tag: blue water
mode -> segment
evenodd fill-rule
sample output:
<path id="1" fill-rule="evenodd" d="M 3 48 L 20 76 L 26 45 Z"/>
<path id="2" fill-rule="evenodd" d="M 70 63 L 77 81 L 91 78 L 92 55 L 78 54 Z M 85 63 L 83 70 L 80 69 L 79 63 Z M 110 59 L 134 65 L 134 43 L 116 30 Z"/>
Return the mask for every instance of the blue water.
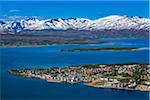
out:
<path id="1" fill-rule="evenodd" d="M 20 77 L 18 76 L 8 74 L 8 70 L 12 69 L 30 67 L 30 68 L 51 67 L 63 67 L 69 65 L 89 64 L 100 63 L 106 64 L 115 63 L 135 62 L 148 63 L 149 61 L 149 56 L 148 58 L 149 51 L 148 46 L 148 39 L 121 39 L 117 38 L 119 39 L 102 39 L 98 41 L 105 41 L 116 42 L 116 44 L 102 44 L 80 45 L 61 45 L 53 46 L 25 47 L 5 48 L 1 48 L 1 94 L 2 100 L 64 100 L 119 100 L 148 100 L 149 92 L 133 91 L 121 90 L 107 89 L 103 89 L 91 87 L 86 86 L 82 84 L 73 84 L 75 85 L 64 83 L 49 83 L 43 80 L 33 79 L 29 79 Z M 58 51 L 61 49 L 74 48 L 85 48 L 88 47 L 92 47 L 94 48 L 99 47 L 103 48 L 104 47 L 136 47 L 143 48 L 142 50 L 128 51 L 95 51 L 73 52 L 62 52 Z"/>

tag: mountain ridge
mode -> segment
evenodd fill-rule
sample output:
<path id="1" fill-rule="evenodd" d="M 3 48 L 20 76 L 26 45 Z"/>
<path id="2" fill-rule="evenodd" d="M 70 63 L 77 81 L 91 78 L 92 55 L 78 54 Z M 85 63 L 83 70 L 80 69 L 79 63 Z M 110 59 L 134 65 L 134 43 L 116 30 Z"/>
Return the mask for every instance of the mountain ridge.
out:
<path id="1" fill-rule="evenodd" d="M 67 30 L 69 29 L 81 31 L 82 30 L 89 31 L 93 31 L 110 30 L 140 30 L 149 31 L 150 29 L 150 19 L 146 18 L 142 18 L 137 16 L 132 17 L 115 15 L 110 15 L 112 16 L 109 16 L 101 18 L 95 20 L 91 20 L 86 18 L 69 18 L 63 19 L 65 18 L 46 19 L 40 20 L 36 18 L 33 18 L 23 19 L 19 21 L 14 21 L 10 22 L 0 21 L 0 33 L 2 34 L 9 31 L 14 32 L 19 32 L 27 30 L 33 31 L 46 30 Z"/>

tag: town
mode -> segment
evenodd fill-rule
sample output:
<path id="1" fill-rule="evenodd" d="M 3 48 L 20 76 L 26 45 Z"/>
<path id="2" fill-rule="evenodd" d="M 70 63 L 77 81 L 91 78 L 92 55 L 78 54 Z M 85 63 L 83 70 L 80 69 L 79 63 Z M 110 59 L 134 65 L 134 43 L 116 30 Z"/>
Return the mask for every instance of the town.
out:
<path id="1" fill-rule="evenodd" d="M 86 85 L 101 88 L 111 88 L 118 89 L 137 90 L 150 91 L 150 65 L 146 64 L 140 64 L 136 63 L 134 64 L 106 64 L 108 65 L 102 64 L 98 64 L 84 65 L 74 66 L 59 68 L 58 67 L 52 68 L 46 68 L 30 69 L 30 68 L 10 70 L 9 73 L 13 74 L 18 75 L 29 78 L 37 78 L 45 80 L 49 82 L 65 82 L 73 84 L 75 83 L 84 82 L 85 84 Z"/>

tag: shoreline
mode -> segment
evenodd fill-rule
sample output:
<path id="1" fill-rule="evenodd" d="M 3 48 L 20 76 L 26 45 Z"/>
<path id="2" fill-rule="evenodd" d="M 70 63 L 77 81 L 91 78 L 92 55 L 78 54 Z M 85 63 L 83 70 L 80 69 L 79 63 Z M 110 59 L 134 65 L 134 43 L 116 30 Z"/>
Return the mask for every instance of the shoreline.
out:
<path id="1" fill-rule="evenodd" d="M 100 44 L 98 45 L 103 44 L 116 44 L 114 43 L 110 43 L 112 42 L 108 43 L 91 43 L 87 44 L 89 43 L 85 44 L 87 43 L 83 44 L 85 43 L 81 44 L 83 43 L 79 44 L 75 44 L 73 43 L 67 44 L 69 43 L 63 44 L 58 44 L 44 45 L 26 45 L 22 46 L 24 45 L 18 46 L 0 46 L 2 48 L 16 48 L 29 47 L 40 47 L 53 46 L 58 46 L 62 45 L 60 46 L 67 45 L 95 45 Z"/>
<path id="2" fill-rule="evenodd" d="M 68 49 L 62 49 L 59 51 L 64 52 L 78 52 L 91 51 L 132 51 L 139 50 L 143 50 L 143 48 L 135 48 L 127 47 L 129 48 L 125 47 L 121 47 L 117 48 L 119 47 L 112 48 L 108 47 L 110 48 L 82 48 Z"/>
<path id="3" fill-rule="evenodd" d="M 115 89 L 130 90 L 149 91 L 150 91 L 150 76 L 149 78 L 150 72 L 149 73 L 150 67 L 150 65 L 148 64 L 139 64 L 134 63 L 130 64 L 106 64 L 108 65 L 101 64 L 81 65 L 75 66 L 71 66 L 60 68 L 55 67 L 53 68 L 30 68 L 18 69 L 10 70 L 9 73 L 14 75 L 18 75 L 27 78 L 35 78 L 47 81 L 48 82 L 54 82 L 58 83 L 63 82 L 74 84 L 82 82 L 85 83 L 84 85 L 90 86 L 98 88 L 110 88 Z"/>
<path id="4" fill-rule="evenodd" d="M 64 46 L 64 45 L 82 45 L 82 44 L 56 44 L 56 45 L 37 45 L 37 46 L 33 46 L 31 45 L 31 46 L 0 46 L 0 49 L 3 49 L 3 48 L 29 48 L 29 47 L 49 47 L 49 46 Z M 138 50 L 149 50 L 149 48 L 136 48 L 136 49 L 131 49 L 131 50 L 87 50 L 87 51 L 138 51 Z M 60 50 L 60 52 L 82 52 L 82 51 L 62 51 Z M 83 44 L 83 45 L 93 45 L 93 44 Z M 107 44 L 107 43 L 106 43 Z M 109 43 L 108 44 L 109 44 Z M 95 44 L 94 45 L 95 45 Z"/>
<path id="5" fill-rule="evenodd" d="M 51 79 L 49 79 L 45 81 L 48 81 L 46 82 L 57 83 L 61 83 L 62 81 Z"/>
<path id="6" fill-rule="evenodd" d="M 93 85 L 90 83 L 85 83 L 87 82 L 83 83 L 83 85 L 84 85 L 97 88 L 109 89 L 122 90 L 136 91 L 139 91 L 150 92 L 150 86 L 148 89 L 134 88 L 135 89 L 127 88 L 123 88 L 110 86 L 103 86 L 97 85 Z M 49 79 L 45 81 L 48 81 L 46 82 L 55 83 L 62 83 L 63 81 L 51 79 Z M 75 84 L 77 83 L 73 83 L 71 84 Z"/>
<path id="7" fill-rule="evenodd" d="M 94 42 L 96 43 L 55 43 L 51 44 L 39 45 L 1 45 L 0 47 L 3 48 L 11 48 L 24 47 L 34 47 L 47 46 L 51 46 L 60 45 L 64 45 L 69 44 L 69 45 L 74 44 L 77 45 L 75 44 L 79 45 L 77 44 L 81 45 L 80 44 L 86 45 L 99 44 L 110 44 L 115 45 L 113 44 L 118 44 L 118 42 L 113 42 L 108 40 L 114 39 L 112 40 L 116 39 L 114 40 L 123 39 L 150 39 L 148 37 L 144 38 L 143 37 L 139 38 L 135 37 L 130 38 L 126 37 L 123 37 L 119 38 L 102 38 L 97 40 L 103 40 L 99 42 L 99 41 Z"/>
<path id="8" fill-rule="evenodd" d="M 20 46 L 0 46 L 2 48 L 17 48 L 30 47 L 43 47 L 50 46 L 61 45 L 65 45 L 63 44 L 54 44 L 50 45 L 26 45 L 22 46 L 24 45 Z"/>
<path id="9" fill-rule="evenodd" d="M 133 89 L 129 88 L 122 88 L 110 86 L 103 86 L 97 85 L 93 85 L 90 83 L 85 83 L 84 85 L 97 88 L 101 88 L 106 89 L 104 88 L 109 89 L 122 90 L 136 91 L 139 91 L 150 92 L 150 88 L 148 89 L 143 89 L 137 88 Z"/>
<path id="10" fill-rule="evenodd" d="M 108 86 L 96 85 L 92 85 L 92 81 L 91 83 L 83 82 L 83 85 L 97 88 L 108 89 L 122 90 L 136 91 L 139 91 L 150 92 L 150 86 L 148 89 L 144 89 L 142 88 L 143 89 L 139 88 L 133 88 L 135 89 L 129 88 L 124 88 L 118 87 Z M 39 78 L 37 79 L 43 80 L 49 83 L 67 83 L 69 82 L 65 82 L 55 79 L 45 79 Z M 72 84 L 77 84 L 75 83 L 69 83 Z M 30 77 L 31 78 L 36 78 L 34 77 Z M 28 78 L 29 78 L 29 77 L 28 77 Z"/>
<path id="11" fill-rule="evenodd" d="M 140 87 L 136 88 L 132 89 L 133 88 L 124 88 L 118 87 L 108 86 L 96 85 L 92 85 L 92 81 L 91 83 L 88 83 L 84 82 L 83 85 L 84 85 L 97 88 L 101 88 L 106 89 L 104 88 L 109 89 L 121 90 L 125 90 L 136 91 L 141 91 L 150 92 L 150 87 L 146 89 L 144 88 L 138 88 Z M 46 82 L 57 83 L 62 83 L 63 81 L 53 79 L 49 79 L 45 81 L 48 81 Z M 75 84 L 77 83 L 73 83 L 71 84 Z"/>
<path id="12" fill-rule="evenodd" d="M 108 86 L 96 85 L 92 85 L 93 82 L 88 82 L 90 83 L 84 82 L 83 81 L 83 85 L 97 88 L 108 89 L 122 90 L 136 91 L 139 91 L 150 92 L 150 87 L 146 89 L 141 88 L 143 89 L 139 88 L 133 88 L 135 89 L 129 88 L 124 88 L 118 87 Z M 53 79 L 49 79 L 39 78 L 37 79 L 43 80 L 49 83 L 67 83 L 69 82 L 60 81 L 62 80 Z M 35 77 L 26 77 L 29 78 L 37 78 Z M 75 83 L 69 83 L 72 84 L 77 84 Z M 26 78 L 25 76 L 24 78 Z M 18 75 L 17 74 L 17 76 L 18 76 Z"/>

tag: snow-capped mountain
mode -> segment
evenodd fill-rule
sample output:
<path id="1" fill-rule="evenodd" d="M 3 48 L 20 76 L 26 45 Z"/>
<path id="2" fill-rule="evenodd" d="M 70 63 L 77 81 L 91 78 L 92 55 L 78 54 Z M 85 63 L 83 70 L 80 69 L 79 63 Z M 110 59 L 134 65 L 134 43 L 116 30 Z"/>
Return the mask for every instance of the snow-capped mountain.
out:
<path id="1" fill-rule="evenodd" d="M 34 18 L 24 19 L 19 21 L 9 22 L 0 21 L 0 31 L 14 31 L 18 32 L 24 30 L 46 30 L 44 29 L 53 30 L 65 30 L 69 29 L 78 30 L 88 30 L 92 31 L 92 30 L 96 31 L 101 30 L 112 30 L 110 29 L 117 30 L 122 30 L 126 29 L 133 30 L 144 30 L 149 31 L 150 29 L 150 19 L 146 18 L 141 18 L 136 16 L 134 17 L 121 16 L 115 15 L 111 15 L 113 16 L 108 16 L 103 18 L 95 19 L 97 20 L 92 20 L 84 18 L 71 18 L 65 19 L 61 18 L 55 19 L 49 19 L 41 20 Z"/>

